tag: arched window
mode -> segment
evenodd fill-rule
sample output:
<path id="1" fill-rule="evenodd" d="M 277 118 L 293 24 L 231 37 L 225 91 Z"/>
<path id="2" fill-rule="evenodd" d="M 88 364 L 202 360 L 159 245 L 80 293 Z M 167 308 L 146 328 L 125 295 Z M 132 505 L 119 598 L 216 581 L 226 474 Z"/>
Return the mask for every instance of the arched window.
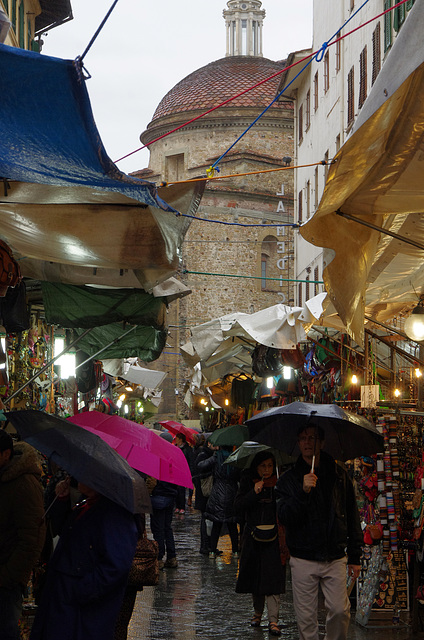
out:
<path id="1" fill-rule="evenodd" d="M 278 254 L 278 242 L 276 237 L 272 236 L 267 236 L 262 240 L 261 253 L 261 290 L 273 291 L 277 290 L 278 283 L 277 280 L 278 276 L 277 263 L 279 257 Z"/>

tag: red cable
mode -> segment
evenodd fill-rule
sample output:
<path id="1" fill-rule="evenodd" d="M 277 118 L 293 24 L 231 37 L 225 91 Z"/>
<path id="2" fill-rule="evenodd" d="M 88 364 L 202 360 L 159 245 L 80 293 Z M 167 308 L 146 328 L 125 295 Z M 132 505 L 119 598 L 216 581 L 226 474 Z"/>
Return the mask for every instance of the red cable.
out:
<path id="1" fill-rule="evenodd" d="M 286 67 L 256 84 L 203 113 L 193 118 L 185 123 L 158 137 L 151 141 L 147 144 L 133 151 L 114 161 L 116 163 L 121 161 L 167 136 L 183 128 L 210 113 L 258 87 L 286 71 L 316 55 L 322 49 L 319 49 L 296 62 Z M 367 25 L 407 2 L 409 0 L 401 0 L 397 4 L 374 17 L 337 39 L 330 43 L 327 43 L 327 46 L 331 46 L 342 40 Z"/>

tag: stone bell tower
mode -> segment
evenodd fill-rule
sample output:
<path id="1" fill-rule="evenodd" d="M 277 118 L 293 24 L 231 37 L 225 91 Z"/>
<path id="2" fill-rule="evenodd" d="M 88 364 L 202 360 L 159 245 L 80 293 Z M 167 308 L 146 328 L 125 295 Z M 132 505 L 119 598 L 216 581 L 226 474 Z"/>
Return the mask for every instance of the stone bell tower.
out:
<path id="1" fill-rule="evenodd" d="M 223 14 L 226 24 L 226 56 L 252 56 L 263 57 L 262 44 L 262 35 L 263 21 L 265 17 L 265 10 L 261 10 L 262 2 L 259 0 L 228 0 L 227 5 L 228 9 L 224 10 Z"/>

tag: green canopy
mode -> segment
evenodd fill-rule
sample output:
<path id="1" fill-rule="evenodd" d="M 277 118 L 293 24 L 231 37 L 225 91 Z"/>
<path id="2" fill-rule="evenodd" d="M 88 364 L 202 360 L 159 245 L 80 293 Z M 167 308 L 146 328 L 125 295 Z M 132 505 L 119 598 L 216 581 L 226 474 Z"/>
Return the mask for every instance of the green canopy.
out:
<path id="1" fill-rule="evenodd" d="M 99 354 L 99 359 L 107 359 L 137 357 L 146 362 L 150 362 L 156 360 L 161 354 L 166 342 L 167 330 L 161 331 L 149 326 L 139 326 L 121 339 L 119 337 L 132 327 L 116 323 L 94 328 L 78 342 L 78 348 L 92 356 L 112 342 L 115 342 Z M 83 329 L 75 329 L 74 332 L 77 336 L 83 333 Z"/>
<path id="2" fill-rule="evenodd" d="M 92 330 L 78 342 L 78 348 L 93 356 L 106 347 L 98 356 L 102 359 L 137 357 L 146 362 L 150 362 L 158 358 L 161 354 L 166 342 L 166 306 L 163 298 L 157 298 L 139 289 L 107 289 L 48 282 L 41 282 L 46 319 L 48 323 L 58 325 L 63 328 L 72 328 L 76 336 L 81 335 L 87 328 Z M 121 338 L 132 326 L 137 328 Z"/>
<path id="3" fill-rule="evenodd" d="M 119 322 L 148 326 L 163 330 L 165 326 L 165 313 L 166 305 L 162 298 L 157 298 L 141 289 L 109 289 L 48 282 L 41 282 L 46 319 L 48 323 L 58 325 L 65 328 L 89 328 Z"/>

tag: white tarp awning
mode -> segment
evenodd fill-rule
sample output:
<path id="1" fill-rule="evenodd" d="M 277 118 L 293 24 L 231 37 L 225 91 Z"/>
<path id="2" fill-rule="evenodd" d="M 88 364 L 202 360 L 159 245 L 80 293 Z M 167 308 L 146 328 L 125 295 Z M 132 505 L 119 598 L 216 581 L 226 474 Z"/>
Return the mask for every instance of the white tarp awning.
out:
<path id="1" fill-rule="evenodd" d="M 252 361 L 251 354 L 258 343 L 278 349 L 295 349 L 298 343 L 306 338 L 307 332 L 311 326 L 321 318 L 327 293 L 322 293 L 307 301 L 304 307 L 289 307 L 281 303 L 252 314 L 242 313 L 229 314 L 192 328 L 192 340 L 181 348 L 181 354 L 188 365 L 194 368 L 192 384 L 194 389 L 199 389 L 201 385 L 199 377 L 207 384 L 211 384 L 232 373 L 252 373 Z"/>

